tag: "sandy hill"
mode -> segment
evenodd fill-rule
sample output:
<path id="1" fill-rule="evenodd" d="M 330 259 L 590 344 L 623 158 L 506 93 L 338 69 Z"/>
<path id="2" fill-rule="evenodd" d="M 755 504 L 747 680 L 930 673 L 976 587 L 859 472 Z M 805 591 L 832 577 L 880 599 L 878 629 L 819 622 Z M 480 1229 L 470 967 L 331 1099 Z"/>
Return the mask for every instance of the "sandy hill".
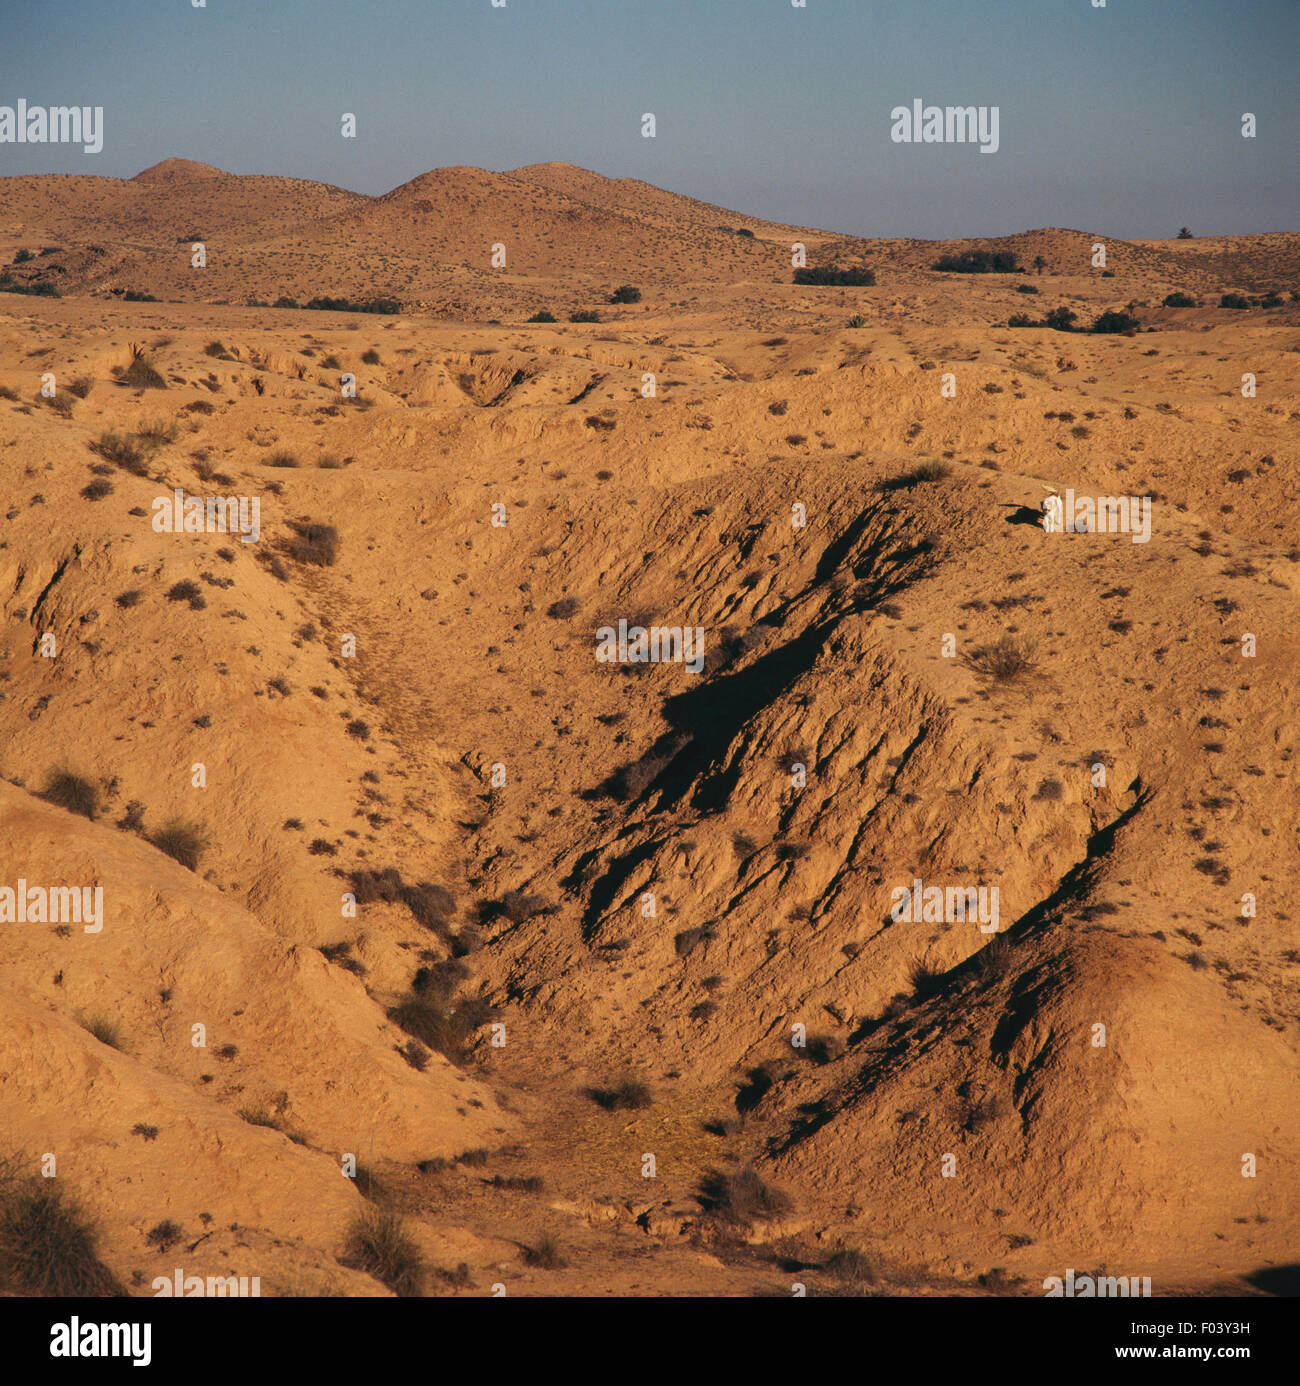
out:
<path id="1" fill-rule="evenodd" d="M 646 186 L 550 164 L 505 174 L 440 169 L 375 200 L 307 184 L 170 171 L 163 180 L 5 180 L 0 225 L 12 248 L 47 245 L 36 210 L 74 225 L 82 204 L 119 209 L 62 251 L 66 297 L 0 297 L 0 885 L 103 886 L 103 931 L 41 920 L 0 925 L 0 1160 L 57 1155 L 59 1181 L 98 1226 L 104 1263 L 135 1294 L 174 1265 L 265 1276 L 268 1293 L 382 1293 L 392 1274 L 357 1257 L 352 1231 L 376 1192 L 339 1172 L 351 1151 L 402 1213 L 441 1293 L 788 1293 L 791 1258 L 815 1294 L 860 1290 L 835 1250 L 861 1251 L 881 1288 L 913 1293 L 1031 1292 L 1068 1266 L 1153 1276 L 1156 1292 L 1275 1285 L 1295 1260 L 1300 948 L 1295 939 L 1298 599 L 1295 307 L 1163 309 L 1168 289 L 1232 263 L 1235 284 L 1267 284 L 1295 237 L 1114 245 L 1112 280 L 1086 268 L 1091 234 L 1050 228 L 999 241 L 863 243 L 877 286 L 806 290 L 770 266 L 782 228 L 721 240 L 738 256 L 659 281 L 648 270 L 717 235 L 705 213 Z M 497 323 L 219 304 L 171 266 L 191 208 L 263 230 L 232 253 L 211 237 L 216 296 L 272 298 L 278 287 L 404 297 L 396 255 L 421 293 Z M 1045 487 L 1151 499 L 1149 535 L 1042 532 L 1034 517 Z M 705 666 L 598 662 L 597 631 L 619 621 L 703 630 Z M 153 530 L 154 502 L 177 489 L 259 502 L 259 538 Z M 997 932 L 961 918 L 894 918 L 894 891 L 917 880 L 998 891 Z M 1132 303 L 1143 330 L 1118 336 L 995 327 L 1013 313 L 1071 304 L 1083 318 Z M 940 250 L 984 246 L 1048 260 L 1042 276 L 944 276 L 925 267 Z M 601 303 L 600 324 L 526 324 L 524 308 Z M 748 1167 L 789 1202 L 756 1207 L 733 1177 Z M 110 289 L 153 282 L 178 301 L 118 302 Z M 641 281 L 642 302 L 613 308 L 597 288 Z M 465 249 L 511 246 L 498 280 Z M 613 273 L 637 244 L 642 274 Z"/>
<path id="2" fill-rule="evenodd" d="M 827 234 L 810 228 L 799 228 L 727 211 L 715 205 L 658 188 L 641 180 L 625 178 L 611 178 L 570 164 L 553 162 L 522 167 L 511 171 L 510 177 L 551 189 L 579 202 L 628 215 L 648 224 L 676 227 L 687 225 L 702 231 L 723 231 L 733 233 L 741 227 L 751 230 L 756 237 L 783 237 L 789 232 L 824 240 Z"/>
<path id="3" fill-rule="evenodd" d="M 164 160 L 134 175 L 130 181 L 135 183 L 158 184 L 188 182 L 198 179 L 218 178 L 225 179 L 232 176 L 224 171 L 204 163 L 173 157 Z"/>
<path id="4" fill-rule="evenodd" d="M 541 164 L 501 174 L 464 166 L 433 170 L 375 198 L 293 178 L 230 174 L 184 159 L 169 159 L 129 179 L 48 177 L 0 179 L 0 247 L 46 252 L 9 272 L 21 283 L 51 282 L 63 292 L 122 297 L 128 291 L 170 301 L 243 302 L 394 299 L 410 308 L 452 318 L 520 320 L 543 308 L 563 320 L 578 308 L 616 318 L 640 318 L 646 308 L 609 309 L 610 290 L 627 282 L 654 291 L 664 306 L 679 309 L 701 293 L 718 310 L 754 286 L 791 285 L 792 246 L 803 244 L 811 265 L 870 266 L 879 278 L 873 302 L 913 315 L 918 304 L 896 298 L 937 281 L 932 265 L 941 254 L 981 248 L 1015 253 L 1035 287 L 1064 292 L 1069 307 L 1084 296 L 1121 308 L 1145 294 L 1194 293 L 1213 303 L 1222 291 L 1287 289 L 1300 267 L 1300 237 L 1290 234 L 1177 242 L 1125 242 L 1089 232 L 1049 229 L 990 239 L 957 241 L 867 240 L 751 218 L 635 180 L 610 178 L 567 164 Z M 987 312 L 986 325 L 1027 306 L 1009 275 L 982 276 L 981 292 L 959 296 L 964 307 Z M 1091 262 L 1097 240 L 1108 245 L 1108 279 Z M 791 301 L 826 301 L 833 291 L 803 289 Z M 191 265 L 193 241 L 205 245 L 206 265 Z M 495 246 L 505 246 L 505 265 L 492 264 Z M 1032 272 L 1041 255 L 1046 283 Z"/>

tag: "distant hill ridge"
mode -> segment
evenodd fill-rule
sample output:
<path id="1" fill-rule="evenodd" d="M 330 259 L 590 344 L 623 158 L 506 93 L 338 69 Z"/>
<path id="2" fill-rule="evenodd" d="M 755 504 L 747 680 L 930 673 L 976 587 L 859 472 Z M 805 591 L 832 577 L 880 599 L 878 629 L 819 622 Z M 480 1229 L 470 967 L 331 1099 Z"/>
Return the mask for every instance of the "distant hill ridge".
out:
<path id="1" fill-rule="evenodd" d="M 1047 275 L 1093 275 L 1092 246 L 1103 241 L 1113 273 L 1147 276 L 1161 296 L 1173 288 L 1208 295 L 1222 288 L 1289 290 L 1300 267 L 1300 234 L 1287 233 L 1166 241 L 1126 241 L 1093 231 L 1046 227 L 1003 236 L 932 241 L 909 238 L 874 239 L 763 220 L 630 178 L 613 178 L 564 162 L 533 164 L 500 173 L 464 165 L 429 170 L 376 197 L 306 179 L 232 172 L 174 156 L 125 179 L 49 174 L 0 178 L 0 262 L 33 245 L 58 246 L 66 254 L 24 267 L 24 276 L 52 278 L 63 293 L 119 293 L 131 288 L 168 300 L 393 296 L 408 305 L 514 312 L 529 279 L 582 296 L 607 283 L 790 283 L 793 246 L 803 244 L 809 264 L 872 265 L 880 286 L 925 282 L 940 255 L 976 249 L 1010 251 L 1028 275 L 1041 255 Z M 192 237 L 206 241 L 209 262 L 198 280 L 179 245 Z M 492 262 L 496 245 L 505 246 L 505 264 Z M 4 230 L 15 245 L 4 254 Z"/>

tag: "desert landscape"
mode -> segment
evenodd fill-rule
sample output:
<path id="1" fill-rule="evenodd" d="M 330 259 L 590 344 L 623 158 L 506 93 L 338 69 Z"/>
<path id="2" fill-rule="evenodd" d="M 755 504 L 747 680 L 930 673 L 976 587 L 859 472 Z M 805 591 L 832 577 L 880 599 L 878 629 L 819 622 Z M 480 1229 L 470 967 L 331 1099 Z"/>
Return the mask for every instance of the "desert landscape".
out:
<path id="1" fill-rule="evenodd" d="M 759 1296 L 1041 1296 L 1052 1275 L 1148 1276 L 1155 1296 L 1295 1293 L 1300 999 L 1296 914 L 1300 635 L 1300 232 L 1122 241 L 1088 227 L 965 240 L 864 239 L 763 220 L 560 161 L 513 169 L 437 168 L 378 196 L 171 158 L 130 178 L 49 174 L 0 177 L 0 886 L 0 1285 L 8 1294 L 158 1294 L 157 1277 L 257 1277 L 261 1296 Z M 1042 527 L 1050 494 L 1134 499 L 1131 528 Z M 636 630 L 685 631 L 688 648 L 637 661 Z M 981 912 L 949 917 L 969 888 Z"/>

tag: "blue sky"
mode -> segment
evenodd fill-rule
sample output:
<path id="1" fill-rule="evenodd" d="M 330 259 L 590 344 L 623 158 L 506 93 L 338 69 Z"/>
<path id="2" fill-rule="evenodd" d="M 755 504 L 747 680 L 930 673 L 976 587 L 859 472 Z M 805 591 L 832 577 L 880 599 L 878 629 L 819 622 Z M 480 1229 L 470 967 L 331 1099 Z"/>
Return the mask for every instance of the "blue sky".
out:
<path id="1" fill-rule="evenodd" d="M 613 176 L 635 177 L 749 214 L 867 235 L 966 236 L 1059 225 L 1123 236 L 1171 236 L 1184 224 L 1198 234 L 1300 229 L 1300 0 L 1111 0 L 1100 10 L 1089 0 L 809 0 L 805 9 L 784 0 L 509 0 L 503 9 L 486 0 L 215 0 L 198 10 L 187 0 L 52 0 L 7 15 L 0 61 L 0 104 L 103 105 L 105 149 L 94 157 L 66 147 L 0 144 L 0 174 L 46 172 L 128 175 L 173 154 L 235 171 L 297 175 L 376 194 L 439 165 L 471 164 L 496 170 L 561 159 Z M 890 142 L 890 110 L 918 98 L 929 104 L 999 106 L 1000 150 Z M 339 136 L 342 112 L 357 114 L 358 138 Z M 1242 139 L 1241 114 L 1258 116 L 1258 137 Z M 656 114 L 657 138 L 641 138 L 641 113 Z"/>

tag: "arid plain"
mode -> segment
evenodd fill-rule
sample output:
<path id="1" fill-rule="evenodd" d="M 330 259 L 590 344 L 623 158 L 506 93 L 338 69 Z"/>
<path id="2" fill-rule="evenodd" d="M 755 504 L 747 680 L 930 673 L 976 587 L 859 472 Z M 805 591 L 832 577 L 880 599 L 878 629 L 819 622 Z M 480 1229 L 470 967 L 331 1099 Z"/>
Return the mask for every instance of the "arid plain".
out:
<path id="1" fill-rule="evenodd" d="M 64 1196 L 95 1229 L 105 1274 L 136 1295 L 171 1273 L 259 1276 L 263 1294 L 790 1294 L 1035 1294 L 1064 1271 L 1151 1276 L 1154 1291 L 1265 1293 L 1295 1275 L 1300 1144 L 1300 946 L 1296 918 L 1300 615 L 1300 234 L 1125 242 L 1084 227 L 974 242 L 867 241 L 763 221 L 569 165 L 433 171 L 380 198 L 172 160 L 129 180 L 49 176 L 0 179 L 0 256 L 18 287 L 54 283 L 62 297 L 0 294 L 0 885 L 103 886 L 103 929 L 31 920 L 0 925 L 0 1153 L 23 1170 L 53 1152 Z M 1150 496 L 1151 534 L 1045 533 L 1035 520 L 1047 486 L 1089 496 Z M 705 667 L 598 662 L 596 630 L 619 622 L 703 628 Z M 260 536 L 155 532 L 153 503 L 175 493 L 258 498 Z M 891 918 L 892 891 L 916 881 L 997 888 L 1001 926 Z M 1083 327 L 1112 309 L 1139 319 L 1128 335 L 1003 326 L 1065 306 Z M 1023 274 L 940 274 L 935 258 L 974 249 L 1014 252 Z M 870 266 L 874 287 L 793 284 L 794 243 L 813 265 Z M 398 299 L 396 315 L 266 306 L 282 298 Z"/>

